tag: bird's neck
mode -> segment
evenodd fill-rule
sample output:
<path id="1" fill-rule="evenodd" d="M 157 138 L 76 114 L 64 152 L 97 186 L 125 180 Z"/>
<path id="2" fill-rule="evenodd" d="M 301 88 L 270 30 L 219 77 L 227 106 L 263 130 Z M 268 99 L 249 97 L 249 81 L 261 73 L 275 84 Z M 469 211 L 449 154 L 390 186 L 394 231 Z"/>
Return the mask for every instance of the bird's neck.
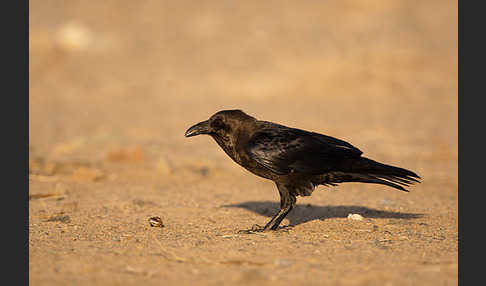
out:
<path id="1" fill-rule="evenodd" d="M 233 131 L 231 135 L 220 135 L 218 134 L 212 135 L 213 138 L 224 151 L 230 157 L 237 163 L 241 165 L 245 159 L 241 157 L 244 156 L 245 152 L 246 151 L 242 150 L 248 141 L 252 134 L 246 130 L 242 130 L 240 126 L 240 129 Z"/>
<path id="2" fill-rule="evenodd" d="M 231 157 L 234 161 L 238 162 L 237 157 L 235 145 L 233 141 L 229 136 L 213 135 L 213 138 L 217 143 L 224 151 L 227 155 Z"/>

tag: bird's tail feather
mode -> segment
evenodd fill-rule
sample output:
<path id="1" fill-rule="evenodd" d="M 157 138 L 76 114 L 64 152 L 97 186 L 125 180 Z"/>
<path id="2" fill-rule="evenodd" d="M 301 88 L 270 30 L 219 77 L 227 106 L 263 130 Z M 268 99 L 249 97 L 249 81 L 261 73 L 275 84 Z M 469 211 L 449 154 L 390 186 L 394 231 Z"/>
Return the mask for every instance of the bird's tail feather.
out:
<path id="1" fill-rule="evenodd" d="M 418 180 L 422 178 L 416 174 L 409 170 L 380 163 L 361 156 L 360 160 L 352 162 L 348 167 L 346 172 L 335 173 L 335 177 L 340 177 L 341 182 L 354 182 L 373 183 L 385 185 L 404 191 L 409 192 L 403 187 L 407 187 L 412 184 L 421 182 Z"/>

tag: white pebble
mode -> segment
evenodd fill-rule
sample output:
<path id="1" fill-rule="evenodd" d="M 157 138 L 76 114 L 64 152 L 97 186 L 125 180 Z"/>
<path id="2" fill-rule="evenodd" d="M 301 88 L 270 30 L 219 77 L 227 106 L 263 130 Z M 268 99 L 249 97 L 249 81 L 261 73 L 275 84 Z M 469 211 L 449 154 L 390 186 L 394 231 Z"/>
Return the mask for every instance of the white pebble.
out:
<path id="1" fill-rule="evenodd" d="M 362 216 L 358 214 L 353 214 L 349 213 L 347 218 L 352 220 L 356 220 L 360 221 L 363 220 L 363 216 Z"/>

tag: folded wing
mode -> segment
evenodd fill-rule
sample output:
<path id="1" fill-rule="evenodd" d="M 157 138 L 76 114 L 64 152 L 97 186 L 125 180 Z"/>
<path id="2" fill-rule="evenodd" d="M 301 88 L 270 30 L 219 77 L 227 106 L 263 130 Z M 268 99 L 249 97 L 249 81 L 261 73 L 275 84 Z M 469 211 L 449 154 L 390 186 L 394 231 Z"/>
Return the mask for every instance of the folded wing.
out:
<path id="1" fill-rule="evenodd" d="M 275 124 L 261 130 L 253 135 L 249 141 L 246 150 L 251 157 L 260 164 L 280 175 L 285 175 L 291 172 L 306 173 L 310 175 L 320 174 L 338 169 L 340 165 L 345 159 L 360 157 L 362 153 L 359 149 L 344 141 L 328 136 L 316 133 L 283 126 Z"/>

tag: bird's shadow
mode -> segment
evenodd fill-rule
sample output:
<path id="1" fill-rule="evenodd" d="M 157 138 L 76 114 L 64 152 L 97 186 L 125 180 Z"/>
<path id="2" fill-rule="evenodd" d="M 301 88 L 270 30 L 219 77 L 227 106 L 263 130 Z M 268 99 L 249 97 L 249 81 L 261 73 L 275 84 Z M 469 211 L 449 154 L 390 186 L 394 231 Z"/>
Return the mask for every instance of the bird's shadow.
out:
<path id="1" fill-rule="evenodd" d="M 423 217 L 423 214 L 415 213 L 405 213 L 399 212 L 378 210 L 361 206 L 317 206 L 308 204 L 306 205 L 298 205 L 290 212 L 286 218 L 290 221 L 290 225 L 294 226 L 314 220 L 322 220 L 332 218 L 346 218 L 350 213 L 355 214 L 359 214 L 366 218 L 382 218 L 407 219 L 414 219 Z M 221 207 L 236 208 L 243 208 L 251 211 L 255 213 L 269 217 L 273 217 L 278 211 L 280 207 L 280 203 L 265 201 L 249 201 L 240 204 L 224 205 Z"/>

